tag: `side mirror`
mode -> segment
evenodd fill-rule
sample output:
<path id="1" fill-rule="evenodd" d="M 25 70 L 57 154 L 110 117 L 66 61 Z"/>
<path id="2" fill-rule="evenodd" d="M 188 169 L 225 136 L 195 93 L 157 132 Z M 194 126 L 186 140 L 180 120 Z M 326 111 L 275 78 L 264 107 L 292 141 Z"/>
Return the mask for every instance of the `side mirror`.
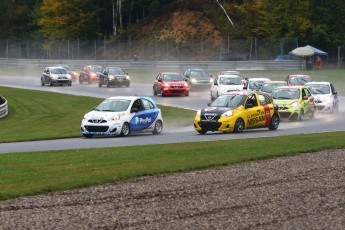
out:
<path id="1" fill-rule="evenodd" d="M 247 104 L 246 104 L 245 108 L 252 108 L 253 106 L 254 105 L 249 103 Z"/>
<path id="2" fill-rule="evenodd" d="M 218 85 L 217 81 L 214 81 L 214 85 Z"/>
<path id="3" fill-rule="evenodd" d="M 162 80 L 160 79 L 158 79 L 158 82 L 162 82 Z"/>
<path id="4" fill-rule="evenodd" d="M 131 113 L 136 113 L 140 110 L 138 108 L 134 107 L 135 108 L 131 108 Z"/>
<path id="5" fill-rule="evenodd" d="M 303 96 L 302 99 L 304 100 L 308 100 L 308 97 L 307 96 Z"/>

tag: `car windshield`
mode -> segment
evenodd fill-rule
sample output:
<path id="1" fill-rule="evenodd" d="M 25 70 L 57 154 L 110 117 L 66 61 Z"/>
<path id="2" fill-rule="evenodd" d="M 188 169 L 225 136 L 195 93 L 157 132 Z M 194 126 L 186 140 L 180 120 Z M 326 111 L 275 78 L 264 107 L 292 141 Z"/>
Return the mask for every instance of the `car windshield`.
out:
<path id="1" fill-rule="evenodd" d="M 273 90 L 280 86 L 283 86 L 287 84 L 284 83 L 266 83 L 262 85 L 261 90 L 261 91 L 269 93 L 272 93 Z"/>
<path id="2" fill-rule="evenodd" d="M 222 76 L 220 77 L 219 78 L 219 84 L 222 85 L 241 85 L 242 83 L 242 78 L 239 76 L 231 76 L 233 77 L 226 76 Z"/>
<path id="3" fill-rule="evenodd" d="M 165 75 L 164 76 L 164 81 L 170 82 L 179 81 L 183 81 L 183 77 L 181 75 L 175 74 L 167 74 Z"/>
<path id="4" fill-rule="evenodd" d="M 254 81 L 250 81 L 249 84 L 249 88 L 253 90 L 260 90 L 265 81 L 263 80 L 258 80 Z"/>
<path id="5" fill-rule="evenodd" d="M 65 69 L 61 68 L 53 68 L 55 69 L 51 69 L 51 73 L 54 74 L 67 74 L 67 71 Z"/>
<path id="6" fill-rule="evenodd" d="M 308 84 L 307 87 L 311 92 L 313 94 L 330 94 L 330 89 L 329 85 L 323 84 Z"/>
<path id="7" fill-rule="evenodd" d="M 311 80 L 310 79 L 309 77 L 308 77 L 299 76 L 295 77 L 291 77 L 290 82 L 290 84 L 297 85 L 303 85 Z"/>
<path id="8" fill-rule="evenodd" d="M 215 107 L 223 107 L 236 108 L 240 106 L 241 105 L 243 105 L 243 101 L 245 100 L 246 96 L 244 95 L 222 95 L 220 96 L 210 104 L 210 106 Z"/>
<path id="9" fill-rule="evenodd" d="M 284 100 L 288 100 L 299 99 L 300 97 L 300 93 L 299 89 L 277 89 L 272 92 L 272 97 L 273 99 Z"/>
<path id="10" fill-rule="evenodd" d="M 91 66 L 90 69 L 92 72 L 101 72 L 102 69 L 101 66 Z"/>
<path id="11" fill-rule="evenodd" d="M 95 106 L 94 110 L 99 111 L 119 112 L 126 111 L 128 108 L 131 102 L 131 100 L 119 99 L 108 99 L 104 101 L 96 107 Z"/>
<path id="12" fill-rule="evenodd" d="M 124 75 L 125 74 L 123 70 L 119 68 L 109 68 L 108 71 L 109 74 L 112 75 Z"/>
<path id="13" fill-rule="evenodd" d="M 204 78 L 209 78 L 209 75 L 207 71 L 201 70 L 191 70 L 190 75 L 190 77 L 197 78 L 201 78 L 199 79 Z"/>

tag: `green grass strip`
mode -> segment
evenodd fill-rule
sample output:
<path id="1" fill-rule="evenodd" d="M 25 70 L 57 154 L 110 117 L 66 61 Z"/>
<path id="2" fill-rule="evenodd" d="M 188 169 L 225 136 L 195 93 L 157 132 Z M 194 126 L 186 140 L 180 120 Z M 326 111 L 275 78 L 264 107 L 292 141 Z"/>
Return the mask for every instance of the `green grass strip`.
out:
<path id="1" fill-rule="evenodd" d="M 240 140 L 219 141 L 205 142 L 139 146 L 92 149 L 69 150 L 44 152 L 18 153 L 0 155 L 0 200 L 48 192 L 65 190 L 127 179 L 142 176 L 185 171 L 232 164 L 247 161 L 264 159 L 322 150 L 327 149 L 345 148 L 345 132 L 337 132 L 333 133 L 311 134 L 305 135 L 263 138 Z"/>

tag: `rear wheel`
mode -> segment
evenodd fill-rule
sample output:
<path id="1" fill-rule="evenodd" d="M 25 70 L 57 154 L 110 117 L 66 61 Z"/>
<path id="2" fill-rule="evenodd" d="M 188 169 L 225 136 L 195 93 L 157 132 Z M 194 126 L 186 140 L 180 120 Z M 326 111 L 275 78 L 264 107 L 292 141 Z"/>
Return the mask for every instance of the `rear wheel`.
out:
<path id="1" fill-rule="evenodd" d="M 268 125 L 269 130 L 276 130 L 278 128 L 280 121 L 279 117 L 277 115 L 273 115 L 273 117 L 271 119 L 269 126 Z"/>
<path id="2" fill-rule="evenodd" d="M 234 132 L 237 133 L 242 132 L 244 129 L 244 121 L 240 118 L 238 118 L 235 123 Z"/>
<path id="3" fill-rule="evenodd" d="M 128 123 L 126 121 L 122 126 L 120 136 L 128 136 L 130 132 L 130 128 Z"/>
<path id="4" fill-rule="evenodd" d="M 161 133 L 162 129 L 163 129 L 163 125 L 161 120 L 157 120 L 154 127 L 153 132 L 153 134 L 157 134 Z"/>

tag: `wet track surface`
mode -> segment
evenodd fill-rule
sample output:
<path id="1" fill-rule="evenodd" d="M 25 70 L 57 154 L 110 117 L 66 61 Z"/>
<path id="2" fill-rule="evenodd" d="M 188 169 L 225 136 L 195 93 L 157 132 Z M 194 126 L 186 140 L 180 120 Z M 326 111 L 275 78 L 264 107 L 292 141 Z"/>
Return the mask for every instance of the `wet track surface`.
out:
<path id="1" fill-rule="evenodd" d="M 343 108 L 345 108 L 345 98 L 340 96 L 340 112 L 336 114 L 319 114 L 313 119 L 300 122 L 282 121 L 277 131 L 268 131 L 267 129 L 247 130 L 239 134 L 231 134 L 209 133 L 205 135 L 199 135 L 192 126 L 180 128 L 174 128 L 172 125 L 166 124 L 162 134 L 156 135 L 153 139 L 151 134 L 135 134 L 125 138 L 119 137 L 103 137 L 88 139 L 83 137 L 67 139 L 29 142 L 11 143 L 0 144 L 0 153 L 52 150 L 67 149 L 92 148 L 119 146 L 127 146 L 153 144 L 192 142 L 238 139 L 301 134 L 340 131 L 345 130 L 345 113 Z M 205 107 L 210 100 L 209 91 L 192 91 L 188 97 L 169 97 L 153 96 L 151 84 L 140 84 L 132 83 L 129 88 L 115 88 L 99 87 L 93 84 L 89 85 L 85 84 L 74 83 L 71 87 L 65 86 L 41 86 L 38 77 L 24 77 L 2 76 L 0 79 L 0 85 L 3 86 L 29 89 L 63 93 L 75 95 L 89 96 L 101 98 L 106 98 L 111 96 L 120 95 L 128 96 L 132 95 L 151 96 L 158 104 L 196 110 L 200 108 Z"/>

